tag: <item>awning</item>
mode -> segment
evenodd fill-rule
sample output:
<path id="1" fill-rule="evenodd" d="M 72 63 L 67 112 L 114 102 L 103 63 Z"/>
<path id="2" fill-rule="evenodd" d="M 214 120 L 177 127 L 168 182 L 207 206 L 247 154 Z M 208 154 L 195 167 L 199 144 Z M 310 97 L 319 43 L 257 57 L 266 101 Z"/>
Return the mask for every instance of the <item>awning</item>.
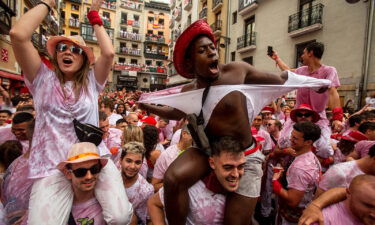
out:
<path id="1" fill-rule="evenodd" d="M 21 75 L 10 73 L 5 71 L 1 71 L 0 69 L 0 77 L 8 78 L 10 79 L 24 81 L 24 79 Z"/>

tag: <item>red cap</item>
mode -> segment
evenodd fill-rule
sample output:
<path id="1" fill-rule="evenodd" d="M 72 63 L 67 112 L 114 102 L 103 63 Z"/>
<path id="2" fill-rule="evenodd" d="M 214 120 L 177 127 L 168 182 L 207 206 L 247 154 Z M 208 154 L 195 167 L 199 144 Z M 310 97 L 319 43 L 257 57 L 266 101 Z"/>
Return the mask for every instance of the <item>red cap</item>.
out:
<path id="1" fill-rule="evenodd" d="M 177 72 L 182 76 L 189 79 L 194 78 L 194 74 L 191 74 L 186 68 L 185 57 L 186 51 L 189 46 L 191 43 L 197 36 L 202 35 L 206 35 L 215 44 L 215 39 L 212 31 L 209 25 L 205 20 L 201 19 L 195 22 L 188 27 L 179 37 L 176 42 L 174 50 L 174 56 L 173 58 L 174 66 Z"/>
<path id="2" fill-rule="evenodd" d="M 368 139 L 364 134 L 359 131 L 352 131 L 346 135 L 342 136 L 341 139 L 342 139 L 354 142 L 356 143 L 363 140 L 367 140 Z"/>
<path id="3" fill-rule="evenodd" d="M 157 123 L 157 121 L 155 120 L 156 119 L 150 116 L 147 117 L 141 120 L 141 122 L 146 123 L 146 124 L 155 126 Z"/>
<path id="4" fill-rule="evenodd" d="M 274 113 L 274 109 L 271 107 L 268 106 L 264 107 L 261 111 L 261 113 L 269 113 L 273 114 Z"/>
<path id="5" fill-rule="evenodd" d="M 297 108 L 293 109 L 290 113 L 290 119 L 291 117 L 292 121 L 297 122 L 296 113 L 302 110 L 306 110 L 311 112 L 313 114 L 312 117 L 313 117 L 312 122 L 315 123 L 320 120 L 320 117 L 318 113 L 312 109 L 312 107 L 308 104 L 302 104 Z"/>

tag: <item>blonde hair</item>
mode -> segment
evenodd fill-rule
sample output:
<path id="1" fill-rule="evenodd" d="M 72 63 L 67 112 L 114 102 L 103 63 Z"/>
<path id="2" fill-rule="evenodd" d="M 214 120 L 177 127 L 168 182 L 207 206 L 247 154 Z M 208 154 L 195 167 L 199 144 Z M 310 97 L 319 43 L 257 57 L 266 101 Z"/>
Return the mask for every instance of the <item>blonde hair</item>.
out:
<path id="1" fill-rule="evenodd" d="M 138 142 L 143 143 L 143 132 L 141 128 L 137 126 L 131 125 L 129 125 L 125 128 L 123 136 L 124 138 L 123 146 L 130 142 L 134 142 L 134 141 Z"/>
<path id="2" fill-rule="evenodd" d="M 134 141 L 128 143 L 123 146 L 123 150 L 120 159 L 121 157 L 121 160 L 125 157 L 127 153 L 140 154 L 142 155 L 142 159 L 144 157 L 145 153 L 145 149 L 142 143 Z"/>
<path id="3" fill-rule="evenodd" d="M 89 64 L 88 58 L 85 52 L 84 51 L 82 55 L 83 57 L 83 63 L 81 67 L 76 73 L 74 76 L 74 81 L 73 79 L 74 85 L 74 90 L 76 94 L 80 93 L 82 87 L 86 90 L 87 90 L 88 80 L 88 76 L 90 68 L 90 62 Z M 53 64 L 55 68 L 55 72 L 60 84 L 65 84 L 66 81 L 63 73 L 60 69 L 57 60 L 57 53 L 55 50 L 52 60 L 52 64 Z"/>

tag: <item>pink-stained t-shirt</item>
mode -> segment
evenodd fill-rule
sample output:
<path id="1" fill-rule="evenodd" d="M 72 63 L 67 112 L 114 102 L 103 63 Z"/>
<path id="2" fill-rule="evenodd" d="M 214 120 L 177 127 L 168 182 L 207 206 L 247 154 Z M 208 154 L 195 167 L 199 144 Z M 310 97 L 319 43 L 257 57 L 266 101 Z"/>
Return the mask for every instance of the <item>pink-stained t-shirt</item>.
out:
<path id="1" fill-rule="evenodd" d="M 156 162 L 153 173 L 153 177 L 157 179 L 163 179 L 165 173 L 169 166 L 178 156 L 180 152 L 180 150 L 177 145 L 173 145 L 169 147 L 164 151 L 162 152 Z"/>
<path id="2" fill-rule="evenodd" d="M 317 123 L 328 126 L 328 120 L 326 119 L 325 108 L 328 102 L 329 98 L 329 92 L 328 90 L 322 93 L 318 93 L 310 88 L 301 88 L 297 90 L 296 103 L 295 109 L 297 108 L 302 104 L 310 104 L 313 110 L 319 113 L 319 114 L 322 119 Z M 295 72 L 297 74 L 304 75 L 310 77 L 321 79 L 326 79 L 332 82 L 330 87 L 334 87 L 336 88 L 340 86 L 340 84 L 336 68 L 329 66 L 321 65 L 321 67 L 312 73 L 310 73 L 307 66 L 303 66 L 296 69 Z"/>
<path id="3" fill-rule="evenodd" d="M 272 140 L 269 133 L 265 130 L 261 130 L 261 129 L 259 130 L 257 135 L 265 139 L 264 140 L 264 141 L 262 145 L 262 150 L 266 150 L 267 151 L 272 150 L 273 146 L 272 148 Z"/>
<path id="4" fill-rule="evenodd" d="M 322 179 L 319 184 L 319 188 L 320 188 L 325 191 L 335 187 L 343 187 L 348 188 L 353 178 L 364 173 L 359 167 L 356 160 L 352 160 L 354 161 L 343 162 L 343 163 L 336 164 L 329 168 L 327 172 L 323 175 Z"/>
<path id="5" fill-rule="evenodd" d="M 375 145 L 375 141 L 369 141 L 363 140 L 365 141 L 361 141 L 355 144 L 355 150 L 358 154 L 360 157 L 361 158 L 366 157 L 368 154 L 370 148 L 374 145 Z"/>
<path id="6" fill-rule="evenodd" d="M 29 170 L 29 166 L 28 159 L 23 155 L 12 162 L 12 163 L 7 170 L 4 176 L 4 180 L 2 188 L 2 193 L 1 195 L 3 200 L 4 206 L 6 207 L 8 214 L 19 210 L 27 210 L 29 205 L 29 200 L 34 179 L 29 179 L 27 176 Z"/>
<path id="7" fill-rule="evenodd" d="M 132 203 L 134 211 L 140 221 L 141 220 L 145 225 L 148 212 L 147 211 L 147 202 L 150 196 L 154 195 L 154 189 L 152 185 L 146 181 L 146 180 L 143 176 L 139 175 L 138 174 L 138 178 L 136 182 L 130 187 L 126 188 L 126 193 L 130 202 Z"/>
<path id="8" fill-rule="evenodd" d="M 198 225 L 219 224 L 223 224 L 224 213 L 225 201 L 225 195 L 220 194 L 216 194 L 206 188 L 204 183 L 201 181 L 199 181 L 188 190 L 189 194 L 189 211 L 186 222 L 187 225 Z M 159 197 L 164 205 L 164 188 L 159 189 Z"/>
<path id="9" fill-rule="evenodd" d="M 34 135 L 31 148 L 29 178 L 40 178 L 52 175 L 58 172 L 56 167 L 59 162 L 66 160 L 67 154 L 71 146 L 78 141 L 73 124 L 73 117 L 83 123 L 88 123 L 97 126 L 99 122 L 98 113 L 98 97 L 100 92 L 104 86 L 97 83 L 94 74 L 93 69 L 89 71 L 87 88 L 83 88 L 76 98 L 74 97 L 73 82 L 69 81 L 62 86 L 54 72 L 50 70 L 42 63 L 38 72 L 32 83 L 25 77 L 25 82 L 27 86 L 34 98 L 34 106 L 36 110 L 36 115 Z M 105 144 L 101 143 L 98 147 L 101 155 L 105 155 L 110 154 L 108 149 L 102 148 Z M 64 97 L 63 87 L 67 96 Z"/>
<path id="10" fill-rule="evenodd" d="M 119 129 L 115 128 L 109 128 L 109 134 L 107 139 L 103 140 L 107 148 L 110 149 L 113 147 L 116 147 L 121 148 L 122 137 L 123 135 L 123 131 Z"/>
<path id="11" fill-rule="evenodd" d="M 288 184 L 288 189 L 294 189 L 305 192 L 304 196 L 300 203 L 297 207 L 304 208 L 312 201 L 316 187 L 317 187 L 321 176 L 321 166 L 319 161 L 315 155 L 310 151 L 296 157 L 292 163 L 287 171 L 286 177 Z"/>
<path id="12" fill-rule="evenodd" d="M 337 203 L 330 206 L 326 208 L 324 208 L 322 212 L 324 220 L 324 225 L 365 225 L 362 223 L 352 214 L 347 205 L 348 204 L 345 200 L 341 202 Z M 311 225 L 318 225 L 318 223 L 315 223 Z"/>
<path id="13" fill-rule="evenodd" d="M 122 119 L 124 118 L 120 115 L 115 113 L 113 113 L 108 117 L 109 123 L 109 125 L 116 126 L 116 124 L 117 120 Z"/>
<path id="14" fill-rule="evenodd" d="M 96 198 L 93 198 L 85 202 L 73 204 L 72 209 L 72 213 L 73 217 L 76 222 L 76 224 L 80 224 L 101 225 L 106 225 L 102 212 L 102 208 Z"/>
<path id="15" fill-rule="evenodd" d="M 29 140 L 23 140 L 19 141 L 13 133 L 12 134 L 11 127 L 6 127 L 8 128 L 0 128 L 0 144 L 4 143 L 5 141 L 12 140 L 16 140 L 20 142 L 23 148 L 22 151 L 24 154 L 28 149 L 29 151 Z"/>
<path id="16" fill-rule="evenodd" d="M 170 146 L 177 144 L 178 144 L 179 140 L 180 142 L 181 133 L 181 129 L 177 130 L 173 135 L 170 143 Z"/>
<path id="17" fill-rule="evenodd" d="M 325 158 L 329 158 L 327 157 L 333 156 L 334 152 L 331 143 L 331 137 L 330 139 L 331 133 L 330 129 L 328 126 L 324 126 L 321 124 L 317 123 L 321 130 L 321 137 L 316 141 L 315 141 L 313 145 L 316 149 L 315 154 L 320 157 Z M 291 120 L 287 120 L 284 124 L 283 128 L 280 132 L 280 135 L 278 140 L 278 144 L 280 148 L 286 148 L 291 146 L 290 138 L 293 130 L 293 126 L 295 122 Z"/>
<path id="18" fill-rule="evenodd" d="M 3 205 L 0 200 L 0 225 L 6 225 L 6 221 L 5 212 Z"/>

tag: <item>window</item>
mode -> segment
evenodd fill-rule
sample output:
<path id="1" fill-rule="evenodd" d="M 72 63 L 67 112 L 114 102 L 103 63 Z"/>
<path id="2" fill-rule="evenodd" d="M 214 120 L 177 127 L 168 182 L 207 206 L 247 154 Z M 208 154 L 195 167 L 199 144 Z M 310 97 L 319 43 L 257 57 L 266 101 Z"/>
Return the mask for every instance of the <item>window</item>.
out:
<path id="1" fill-rule="evenodd" d="M 132 48 L 134 49 L 138 49 L 138 45 L 136 44 L 132 44 Z"/>
<path id="2" fill-rule="evenodd" d="M 125 23 L 126 25 L 127 21 L 127 14 L 125 13 L 121 13 L 121 23 L 124 24 Z"/>
<path id="3" fill-rule="evenodd" d="M 153 31 L 152 30 L 148 30 L 147 33 L 148 34 L 153 34 Z"/>
<path id="4" fill-rule="evenodd" d="M 79 6 L 74 4 L 71 5 L 71 10 L 79 11 Z"/>
<path id="5" fill-rule="evenodd" d="M 158 25 L 159 24 L 160 25 L 164 25 L 164 19 L 159 19 Z"/>
<path id="6" fill-rule="evenodd" d="M 79 19 L 79 15 L 77 14 L 73 14 L 72 12 L 71 17 L 71 18 L 79 20 L 77 19 Z"/>
<path id="7" fill-rule="evenodd" d="M 70 34 L 70 36 L 78 35 L 78 32 L 75 32 L 71 31 Z"/>
<path id="8" fill-rule="evenodd" d="M 147 66 L 151 66 L 152 64 L 152 60 L 146 60 L 145 62 Z"/>
<path id="9" fill-rule="evenodd" d="M 255 17 L 248 18 L 250 19 L 245 20 L 244 36 L 244 46 L 250 46 L 253 42 L 254 35 L 253 35 L 255 31 Z"/>
<path id="10" fill-rule="evenodd" d="M 108 19 L 110 19 L 110 13 L 106 12 L 104 12 L 102 13 L 103 17 L 104 17 Z"/>
<path id="11" fill-rule="evenodd" d="M 120 64 L 124 64 L 126 62 L 126 58 L 118 58 L 118 63 Z"/>
<path id="12" fill-rule="evenodd" d="M 296 45 L 296 55 L 295 64 L 296 68 L 302 66 L 301 57 L 301 56 L 303 53 L 303 51 L 307 45 L 311 43 L 316 42 L 316 40 L 312 40 L 307 42 L 301 43 Z"/>
<path id="13" fill-rule="evenodd" d="M 137 29 L 133 29 L 133 33 L 138 34 L 139 34 L 139 30 Z"/>
<path id="14" fill-rule="evenodd" d="M 232 13 L 232 24 L 233 24 L 237 23 L 237 11 L 236 11 Z"/>
<path id="15" fill-rule="evenodd" d="M 139 15 L 133 15 L 133 17 L 135 21 L 139 21 L 140 18 Z"/>
<path id="16" fill-rule="evenodd" d="M 126 48 L 126 43 L 120 42 L 120 48 Z"/>
<path id="17" fill-rule="evenodd" d="M 159 30 L 158 35 L 163 36 L 164 34 L 164 33 L 160 31 Z"/>
<path id="18" fill-rule="evenodd" d="M 235 56 L 236 52 L 231 52 L 231 61 L 235 61 Z"/>
<path id="19" fill-rule="evenodd" d="M 215 22 L 220 20 L 221 18 L 221 11 L 216 14 L 215 15 Z"/>
<path id="20" fill-rule="evenodd" d="M 249 63 L 247 64 L 253 65 L 253 56 L 249 56 L 251 57 L 247 57 L 242 59 L 243 61 Z"/>
<path id="21" fill-rule="evenodd" d="M 163 62 L 161 61 L 156 61 L 156 65 L 159 66 L 163 66 Z"/>
<path id="22" fill-rule="evenodd" d="M 151 24 L 155 23 L 154 22 L 154 18 L 152 17 L 148 17 L 148 22 Z"/>
<path id="23" fill-rule="evenodd" d="M 311 9 L 313 5 L 315 5 L 317 2 L 317 0 L 300 0 L 300 4 L 299 9 L 301 13 L 300 14 L 299 27 L 304 27 L 309 25 L 312 19 L 312 10 L 307 10 L 310 9 Z"/>
<path id="24" fill-rule="evenodd" d="M 138 64 L 138 60 L 136 59 L 131 59 L 131 64 Z"/>

